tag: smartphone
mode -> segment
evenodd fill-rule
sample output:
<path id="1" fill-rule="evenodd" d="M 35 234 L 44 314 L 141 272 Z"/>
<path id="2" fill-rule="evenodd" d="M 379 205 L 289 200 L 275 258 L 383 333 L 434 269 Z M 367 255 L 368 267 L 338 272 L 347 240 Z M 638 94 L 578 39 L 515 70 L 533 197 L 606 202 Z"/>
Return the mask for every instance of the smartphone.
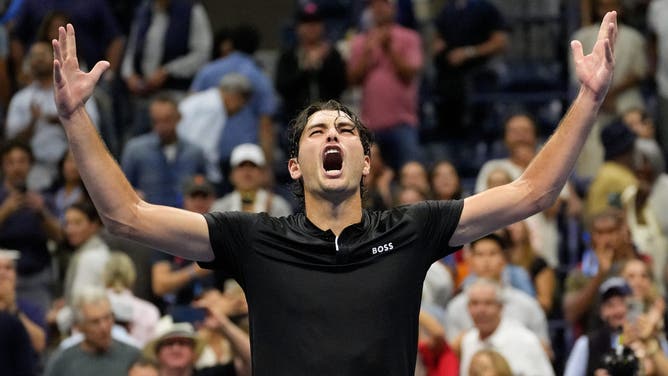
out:
<path id="1" fill-rule="evenodd" d="M 177 305 L 168 310 L 168 312 L 172 317 L 174 322 L 187 322 L 193 324 L 202 323 L 205 319 L 207 315 L 207 308 L 199 308 L 193 307 L 186 305 Z"/>

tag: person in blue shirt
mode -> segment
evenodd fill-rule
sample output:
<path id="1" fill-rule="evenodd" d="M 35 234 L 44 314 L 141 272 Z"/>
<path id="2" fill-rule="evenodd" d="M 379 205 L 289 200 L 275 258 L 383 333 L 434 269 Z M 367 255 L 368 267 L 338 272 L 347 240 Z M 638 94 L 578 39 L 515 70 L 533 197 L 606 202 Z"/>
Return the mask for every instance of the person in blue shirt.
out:
<path id="1" fill-rule="evenodd" d="M 219 143 L 221 167 L 225 175 L 232 149 L 239 144 L 248 143 L 259 144 L 263 150 L 269 166 L 273 166 L 273 160 L 275 143 L 274 126 L 272 118 L 277 108 L 277 99 L 272 82 L 255 60 L 253 56 L 259 45 L 259 33 L 253 26 L 241 25 L 232 30 L 229 38 L 231 42 L 232 51 L 226 55 L 206 65 L 197 72 L 190 88 L 190 92 L 199 92 L 219 85 L 221 79 L 228 73 L 237 73 L 246 76 L 252 84 L 252 94 L 247 105 L 228 119 Z"/>
<path id="2" fill-rule="evenodd" d="M 176 101 L 167 95 L 159 95 L 154 98 L 149 109 L 152 126 L 152 132 L 134 138 L 129 140 L 123 152 L 121 163 L 122 168 L 128 179 L 134 188 L 141 192 L 146 199 L 158 204 L 181 208 L 183 203 L 182 190 L 183 186 L 193 175 L 206 173 L 206 161 L 202 150 L 197 146 L 178 138 L 176 130 L 180 117 Z"/>

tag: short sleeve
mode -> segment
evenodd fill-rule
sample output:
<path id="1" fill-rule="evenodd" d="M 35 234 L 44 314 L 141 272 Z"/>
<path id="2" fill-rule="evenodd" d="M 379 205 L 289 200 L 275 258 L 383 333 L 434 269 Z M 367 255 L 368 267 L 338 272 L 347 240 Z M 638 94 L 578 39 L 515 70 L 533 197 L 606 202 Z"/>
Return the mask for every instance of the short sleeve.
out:
<path id="1" fill-rule="evenodd" d="M 443 201 L 425 201 L 411 206 L 408 213 L 415 221 L 420 231 L 419 235 L 424 245 L 424 249 L 431 251 L 431 261 L 433 262 L 449 254 L 461 249 L 461 246 L 453 247 L 449 246 L 449 241 L 458 225 L 463 208 L 463 200 L 445 200 Z"/>
<path id="2" fill-rule="evenodd" d="M 214 260 L 207 262 L 197 262 L 202 268 L 222 270 L 235 277 L 241 285 L 243 278 L 242 271 L 243 260 L 247 257 L 251 244 L 251 233 L 257 225 L 259 216 L 257 214 L 236 212 L 217 212 L 204 214 L 208 227 L 210 240 L 214 255 Z"/>

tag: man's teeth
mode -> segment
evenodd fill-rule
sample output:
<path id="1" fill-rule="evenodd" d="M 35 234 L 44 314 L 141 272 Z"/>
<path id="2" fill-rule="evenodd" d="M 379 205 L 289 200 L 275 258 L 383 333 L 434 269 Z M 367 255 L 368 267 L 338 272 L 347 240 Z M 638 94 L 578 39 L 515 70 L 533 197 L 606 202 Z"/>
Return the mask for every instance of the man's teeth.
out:
<path id="1" fill-rule="evenodd" d="M 331 150 L 326 150 L 325 154 L 339 153 L 339 151 L 334 149 L 329 149 Z"/>

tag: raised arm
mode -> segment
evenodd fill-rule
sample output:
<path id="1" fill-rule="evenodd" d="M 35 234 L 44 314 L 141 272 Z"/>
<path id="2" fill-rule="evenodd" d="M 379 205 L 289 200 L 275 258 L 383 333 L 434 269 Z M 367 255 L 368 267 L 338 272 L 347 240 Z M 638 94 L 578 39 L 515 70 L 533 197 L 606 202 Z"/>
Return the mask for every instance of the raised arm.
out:
<path id="1" fill-rule="evenodd" d="M 596 116 L 611 83 L 614 65 L 614 55 L 613 51 L 617 33 L 616 12 L 606 13 L 600 28 L 597 41 L 591 54 L 584 56 L 581 43 L 577 41 L 570 42 L 578 79 L 581 84 L 579 93 L 553 135 L 520 177 L 512 183 L 482 192 L 466 199 L 458 227 L 450 241 L 450 245 L 458 245 L 468 242 L 495 230 L 546 209 L 556 200 L 570 173 L 595 120 Z"/>
<path id="2" fill-rule="evenodd" d="M 202 215 L 179 209 L 148 204 L 139 198 L 102 142 L 83 105 L 92 93 L 99 78 L 109 67 L 109 63 L 105 61 L 98 62 L 88 74 L 80 70 L 76 55 L 76 43 L 73 25 L 68 24 L 66 28 L 60 27 L 58 40 L 53 40 L 54 54 L 54 84 L 55 100 L 59 116 L 68 138 L 69 144 L 83 181 L 104 223 L 110 232 L 184 258 L 201 261 L 212 261 L 213 253 L 210 245 L 206 221 Z"/>

